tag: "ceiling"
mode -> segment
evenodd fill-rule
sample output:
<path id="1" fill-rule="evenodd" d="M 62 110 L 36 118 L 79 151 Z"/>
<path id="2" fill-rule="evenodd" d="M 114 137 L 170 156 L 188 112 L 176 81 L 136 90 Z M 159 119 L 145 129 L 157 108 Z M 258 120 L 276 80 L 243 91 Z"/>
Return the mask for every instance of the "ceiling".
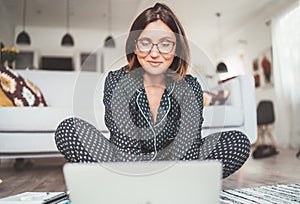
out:
<path id="1" fill-rule="evenodd" d="M 222 35 L 226 35 L 228 32 L 232 32 L 252 19 L 256 16 L 264 13 L 266 17 L 265 21 L 268 21 L 275 12 L 280 8 L 298 0 L 183 0 L 162 0 L 173 9 L 185 27 L 189 30 L 196 27 L 199 33 L 194 33 L 200 36 L 206 37 L 210 40 L 217 37 L 216 33 L 220 32 L 220 24 L 222 29 Z M 83 29 L 99 30 L 108 29 L 109 4 L 109 0 L 70 0 L 70 26 L 72 30 L 78 28 Z M 64 27 L 66 24 L 66 0 L 27 0 L 26 26 L 31 26 Z M 133 20 L 139 12 L 150 6 L 154 5 L 155 1 L 151 0 L 111 0 L 111 29 L 126 32 L 129 28 Z M 23 1 L 19 0 L 0 0 L 0 6 L 5 6 L 11 13 L 15 14 L 14 24 L 18 25 L 22 25 L 22 6 Z M 218 19 L 215 14 L 221 12 L 221 17 Z"/>
<path id="2" fill-rule="evenodd" d="M 108 29 L 109 0 L 70 0 L 70 24 L 71 28 L 94 29 Z M 67 0 L 27 0 L 26 13 L 26 25 L 31 26 L 61 27 L 66 26 Z M 111 8 L 111 15 L 112 29 L 121 29 L 128 28 L 132 20 L 135 16 L 136 10 L 139 5 L 140 0 L 110 0 Z M 23 1 L 19 0 L 0 0 L 0 3 L 4 4 L 11 12 L 15 13 L 15 21 L 16 25 L 22 25 L 22 11 Z"/>

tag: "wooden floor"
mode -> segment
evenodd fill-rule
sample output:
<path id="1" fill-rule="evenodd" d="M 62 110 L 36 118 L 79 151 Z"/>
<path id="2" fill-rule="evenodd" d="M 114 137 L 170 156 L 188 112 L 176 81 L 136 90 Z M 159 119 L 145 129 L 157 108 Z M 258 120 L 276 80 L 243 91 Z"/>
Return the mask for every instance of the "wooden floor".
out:
<path id="1" fill-rule="evenodd" d="M 278 155 L 268 158 L 256 160 L 250 157 L 243 167 L 239 171 L 222 181 L 222 189 L 230 189 L 250 187 L 255 187 L 265 185 L 281 184 L 300 183 L 300 158 L 296 158 L 297 149 L 279 149 L 280 153 Z M 7 165 L 7 161 L 2 161 L 0 168 L 0 178 L 4 181 L 0 185 L 0 198 L 28 191 L 66 191 L 66 188 L 62 172 L 62 167 L 65 162 L 62 158 L 51 159 L 37 159 L 33 160 L 35 166 L 29 167 L 21 171 L 15 171 L 12 165 Z"/>

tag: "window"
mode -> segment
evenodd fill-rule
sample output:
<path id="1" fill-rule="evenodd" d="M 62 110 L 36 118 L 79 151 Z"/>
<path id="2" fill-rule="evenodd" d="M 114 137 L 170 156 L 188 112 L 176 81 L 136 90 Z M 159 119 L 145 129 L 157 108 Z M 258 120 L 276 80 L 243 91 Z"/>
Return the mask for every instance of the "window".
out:
<path id="1" fill-rule="evenodd" d="M 73 71 L 74 69 L 73 58 L 71 57 L 59 57 L 47 56 L 43 56 L 41 59 L 40 65 L 40 69 L 45 70 L 52 70 L 69 71 Z"/>
<path id="2" fill-rule="evenodd" d="M 81 53 L 80 56 L 80 66 L 82 67 L 80 67 L 82 71 L 93 71 L 93 72 L 97 71 L 97 54 L 95 53 Z"/>
<path id="3" fill-rule="evenodd" d="M 34 66 L 34 52 L 32 51 L 22 51 L 18 53 L 16 57 L 15 66 L 16 69 L 25 69 L 27 68 L 32 69 Z"/>

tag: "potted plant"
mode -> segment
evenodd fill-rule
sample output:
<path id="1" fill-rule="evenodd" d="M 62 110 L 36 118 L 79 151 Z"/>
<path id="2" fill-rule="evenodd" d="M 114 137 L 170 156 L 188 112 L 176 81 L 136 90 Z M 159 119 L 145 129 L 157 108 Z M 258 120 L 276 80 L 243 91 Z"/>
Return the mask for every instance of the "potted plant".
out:
<path id="1" fill-rule="evenodd" d="M 19 53 L 19 50 L 15 47 L 5 47 L 1 49 L 2 56 L 1 54 L 3 64 L 13 69 L 14 67 L 14 62 L 18 53 Z"/>

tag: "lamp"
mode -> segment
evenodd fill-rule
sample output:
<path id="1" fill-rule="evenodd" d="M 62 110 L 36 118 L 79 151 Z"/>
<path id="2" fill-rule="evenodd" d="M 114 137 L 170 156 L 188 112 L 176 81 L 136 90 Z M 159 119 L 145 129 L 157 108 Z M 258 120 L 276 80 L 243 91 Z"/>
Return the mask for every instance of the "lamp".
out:
<path id="1" fill-rule="evenodd" d="M 216 72 L 219 73 L 224 73 L 228 72 L 228 70 L 226 64 L 223 62 L 219 62 L 217 66 Z"/>
<path id="2" fill-rule="evenodd" d="M 104 43 L 104 47 L 113 48 L 115 47 L 115 42 L 112 36 L 110 35 L 105 39 Z M 111 0 L 108 0 L 108 15 L 107 20 L 108 30 L 110 34 L 111 32 Z"/>
<path id="3" fill-rule="evenodd" d="M 17 44 L 28 45 L 32 44 L 31 43 L 31 42 L 30 38 L 28 34 L 25 30 L 26 14 L 26 6 L 27 0 L 23 0 L 23 31 L 18 34 L 16 41 Z"/>
<path id="4" fill-rule="evenodd" d="M 219 41 L 220 45 L 219 48 L 222 52 L 222 43 L 221 34 L 222 36 L 221 29 L 221 24 L 220 22 L 221 14 L 222 13 L 218 12 L 217 11 L 216 16 L 219 20 L 218 21 L 219 39 Z M 216 68 L 216 72 L 219 73 L 224 73 L 228 72 L 228 71 L 227 67 L 225 63 L 221 61 L 222 62 L 219 62 Z"/>
<path id="5" fill-rule="evenodd" d="M 104 45 L 105 47 L 109 47 L 114 48 L 115 46 L 115 42 L 112 36 L 110 34 L 105 40 Z"/>
<path id="6" fill-rule="evenodd" d="M 61 42 L 61 46 L 74 46 L 74 41 L 72 36 L 70 35 L 69 30 L 70 26 L 69 17 L 69 0 L 65 0 L 67 1 L 66 12 L 66 31 L 67 31 L 65 35 L 63 37 Z"/>

